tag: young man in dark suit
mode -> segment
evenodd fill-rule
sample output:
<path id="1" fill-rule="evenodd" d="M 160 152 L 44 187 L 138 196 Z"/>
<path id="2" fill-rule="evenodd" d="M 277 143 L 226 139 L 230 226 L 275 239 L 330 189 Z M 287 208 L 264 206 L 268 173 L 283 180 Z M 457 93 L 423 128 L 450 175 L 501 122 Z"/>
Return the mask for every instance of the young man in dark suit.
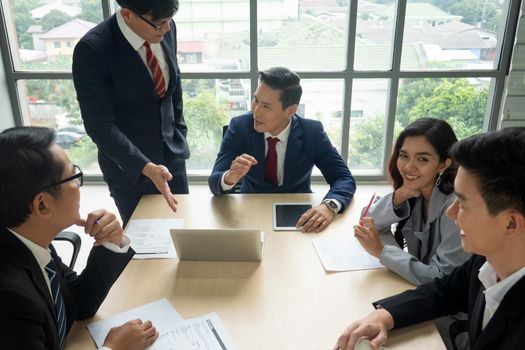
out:
<path id="1" fill-rule="evenodd" d="M 525 173 L 525 128 L 510 128 L 495 132 L 473 136 L 454 145 L 450 155 L 460 165 L 455 181 L 456 201 L 448 208 L 448 214 L 460 228 L 461 245 L 465 251 L 476 254 L 471 259 L 448 275 L 412 290 L 375 302 L 376 311 L 354 323 L 340 336 L 334 349 L 353 349 L 358 339 L 364 336 L 370 339 L 373 349 L 386 342 L 387 331 L 393 328 L 399 328 L 459 312 L 466 312 L 469 316 L 469 337 L 470 349 L 522 349 L 525 342 L 525 304 L 523 300 L 525 292 L 525 183 L 522 178 Z"/>
<path id="2" fill-rule="evenodd" d="M 116 0 L 121 7 L 112 16 L 88 32 L 75 47 L 73 58 L 73 78 L 82 115 L 87 133 L 97 145 L 99 152 L 99 165 L 125 225 L 143 194 L 162 193 L 171 209 L 175 212 L 177 203 L 171 193 L 188 193 L 185 159 L 190 156 L 186 139 L 187 129 L 183 116 L 182 85 L 176 54 L 177 50 L 176 28 L 172 17 L 178 9 L 178 0 Z"/>
<path id="3" fill-rule="evenodd" d="M 259 84 L 254 94 L 250 112 L 232 119 L 224 138 L 209 180 L 209 186 L 214 195 L 219 195 L 230 192 L 239 180 L 243 179 L 241 193 L 298 193 L 311 192 L 311 173 L 314 165 L 319 168 L 331 188 L 322 203 L 304 213 L 297 224 L 304 232 L 321 231 L 329 225 L 336 214 L 342 212 L 349 204 L 355 191 L 355 182 L 347 166 L 331 143 L 319 121 L 302 118 L 296 114 L 302 91 L 299 76 L 285 67 L 275 67 L 260 73 Z"/>
<path id="4" fill-rule="evenodd" d="M 96 210 L 83 219 L 79 213 L 80 187 L 82 183 L 82 173 L 79 168 L 71 163 L 66 154 L 54 141 L 55 135 L 52 129 L 31 127 L 7 129 L 0 134 L 0 331 L 1 347 L 7 349 L 39 349 L 58 350 L 64 346 L 66 337 L 74 321 L 91 317 L 95 314 L 111 287 L 134 254 L 115 215 L 104 210 Z M 95 238 L 95 244 L 91 250 L 85 270 L 79 275 L 62 263 L 51 243 L 58 233 L 73 224 L 84 226 L 86 233 Z M 159 334 L 149 321 L 133 320 L 110 331 L 103 343 L 107 350 L 132 349 L 141 350 L 152 344 Z"/>

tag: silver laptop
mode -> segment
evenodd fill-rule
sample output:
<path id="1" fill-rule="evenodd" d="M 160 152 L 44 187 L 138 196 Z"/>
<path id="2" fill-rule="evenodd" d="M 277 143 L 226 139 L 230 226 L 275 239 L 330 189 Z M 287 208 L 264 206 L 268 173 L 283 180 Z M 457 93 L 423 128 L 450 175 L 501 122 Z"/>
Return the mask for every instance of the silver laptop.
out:
<path id="1" fill-rule="evenodd" d="M 170 231 L 179 260 L 212 261 L 261 261 L 263 254 L 264 233 L 260 230 L 256 229 L 171 229 Z"/>

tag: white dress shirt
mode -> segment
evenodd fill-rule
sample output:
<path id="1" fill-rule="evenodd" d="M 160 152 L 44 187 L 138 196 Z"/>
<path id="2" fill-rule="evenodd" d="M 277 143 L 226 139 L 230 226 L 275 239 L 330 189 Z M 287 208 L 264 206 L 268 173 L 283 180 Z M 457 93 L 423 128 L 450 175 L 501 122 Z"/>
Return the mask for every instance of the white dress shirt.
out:
<path id="1" fill-rule="evenodd" d="M 126 39 L 130 44 L 138 53 L 147 68 L 153 80 L 153 74 L 151 71 L 147 62 L 146 53 L 146 48 L 142 45 L 144 45 L 145 40 L 135 33 L 125 22 L 123 16 L 122 18 L 121 9 L 118 9 L 116 12 L 117 21 L 119 28 Z M 170 77 L 169 70 L 166 60 L 164 52 L 160 43 L 150 43 L 152 51 L 156 58 L 158 62 L 164 78 L 166 85 L 166 90 L 168 85 Z"/>
<path id="2" fill-rule="evenodd" d="M 515 272 L 501 281 L 498 281 L 498 276 L 491 264 L 487 261 L 482 266 L 479 271 L 478 278 L 485 288 L 484 294 L 485 296 L 485 306 L 483 318 L 482 328 L 483 330 L 497 310 L 506 293 L 525 275 L 525 266 Z"/>

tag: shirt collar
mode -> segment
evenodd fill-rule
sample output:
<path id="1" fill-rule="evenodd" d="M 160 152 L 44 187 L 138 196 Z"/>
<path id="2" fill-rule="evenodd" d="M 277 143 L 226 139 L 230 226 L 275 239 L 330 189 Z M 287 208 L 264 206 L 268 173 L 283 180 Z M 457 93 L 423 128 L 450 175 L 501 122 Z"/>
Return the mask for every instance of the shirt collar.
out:
<path id="1" fill-rule="evenodd" d="M 264 136 L 265 140 L 269 137 L 274 137 L 278 138 L 281 143 L 282 141 L 282 144 L 286 144 L 290 134 L 292 121 L 293 116 L 291 117 L 289 121 L 287 126 L 277 135 L 275 136 L 271 134 L 268 132 L 264 132 Z"/>
<path id="2" fill-rule="evenodd" d="M 40 246 L 37 244 L 17 233 L 8 227 L 7 229 L 16 237 L 32 252 L 40 267 L 43 268 L 51 261 L 51 255 L 48 249 Z"/>
<path id="3" fill-rule="evenodd" d="M 478 274 L 478 278 L 485 288 L 485 291 L 484 291 L 486 299 L 490 299 L 495 302 L 499 304 L 503 299 L 505 295 L 525 274 L 525 266 L 523 267 L 504 279 L 498 282 L 498 276 L 496 272 L 490 263 L 487 260 L 480 269 Z"/>
<path id="4" fill-rule="evenodd" d="M 119 8 L 116 12 L 117 21 L 119 28 L 126 39 L 134 49 L 136 51 L 140 49 L 143 45 L 145 41 L 143 38 L 142 38 L 137 34 L 126 24 L 124 19 L 122 16 L 121 12 L 122 8 Z"/>

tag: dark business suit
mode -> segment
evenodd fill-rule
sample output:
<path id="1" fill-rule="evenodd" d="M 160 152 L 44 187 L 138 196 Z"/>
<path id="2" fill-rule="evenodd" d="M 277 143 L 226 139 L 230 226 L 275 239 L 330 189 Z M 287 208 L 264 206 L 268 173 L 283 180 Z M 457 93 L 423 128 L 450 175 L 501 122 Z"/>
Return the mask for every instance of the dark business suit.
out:
<path id="1" fill-rule="evenodd" d="M 175 23 L 171 21 L 171 29 L 165 35 L 161 43 L 170 72 L 170 79 L 165 96 L 161 99 L 156 93 L 153 80 L 145 64 L 124 36 L 118 26 L 116 16 L 115 14 L 89 31 L 76 45 L 73 57 L 73 77 L 84 124 L 87 132 L 98 147 L 99 153 L 98 159 L 101 170 L 118 207 L 123 220 L 127 222 L 142 194 L 158 193 L 152 182 L 141 173 L 147 162 L 166 165 L 174 177 L 169 183 L 173 193 L 188 193 L 185 163 L 190 154 L 186 140 L 187 129 L 182 112 L 183 107 L 181 79 L 176 57 L 177 42 Z"/>
<path id="2" fill-rule="evenodd" d="M 238 156 L 244 153 L 251 155 L 258 161 L 257 165 L 253 166 L 243 179 L 241 193 L 302 193 L 311 192 L 311 173 L 314 165 L 319 168 L 330 187 L 329 191 L 325 197 L 338 200 L 343 206 L 341 212 L 345 209 L 353 197 L 356 188 L 354 180 L 347 166 L 331 143 L 319 121 L 307 119 L 294 115 L 291 121 L 291 127 L 286 149 L 282 186 L 275 187 L 270 183 L 264 181 L 265 157 L 265 144 L 264 133 L 257 132 L 253 126 L 253 114 L 250 112 L 232 119 L 222 142 L 221 148 L 208 181 L 211 190 L 216 196 L 225 193 L 221 186 L 221 179 L 223 175 L 230 167 L 232 161 Z"/>
<path id="3" fill-rule="evenodd" d="M 420 286 L 416 290 L 407 291 L 392 297 L 375 302 L 389 311 L 393 315 L 395 328 L 399 328 L 436 318 L 441 316 L 455 314 L 461 311 L 469 314 L 469 335 L 470 349 L 474 350 L 489 349 L 522 349 L 525 342 L 525 304 L 522 299 L 525 294 L 525 277 L 521 278 L 505 295 L 496 312 L 483 330 L 481 330 L 485 304 L 485 300 L 482 285 L 478 278 L 478 271 L 485 261 L 483 256 L 473 256 L 470 260 L 457 268 L 449 275 Z"/>
<path id="4" fill-rule="evenodd" d="M 55 308 L 43 274 L 32 252 L 15 236 L 4 228 L 0 228 L 0 341 L 2 349 L 41 349 L 54 350 L 59 349 L 59 340 L 55 317 Z M 128 253 L 115 253 L 103 247 L 95 247 L 91 250 L 85 270 L 79 275 L 62 263 L 51 246 L 51 255 L 57 266 L 61 292 L 66 306 L 67 333 L 75 320 L 85 319 L 95 314 L 111 287 L 134 254 L 131 248 Z"/>

